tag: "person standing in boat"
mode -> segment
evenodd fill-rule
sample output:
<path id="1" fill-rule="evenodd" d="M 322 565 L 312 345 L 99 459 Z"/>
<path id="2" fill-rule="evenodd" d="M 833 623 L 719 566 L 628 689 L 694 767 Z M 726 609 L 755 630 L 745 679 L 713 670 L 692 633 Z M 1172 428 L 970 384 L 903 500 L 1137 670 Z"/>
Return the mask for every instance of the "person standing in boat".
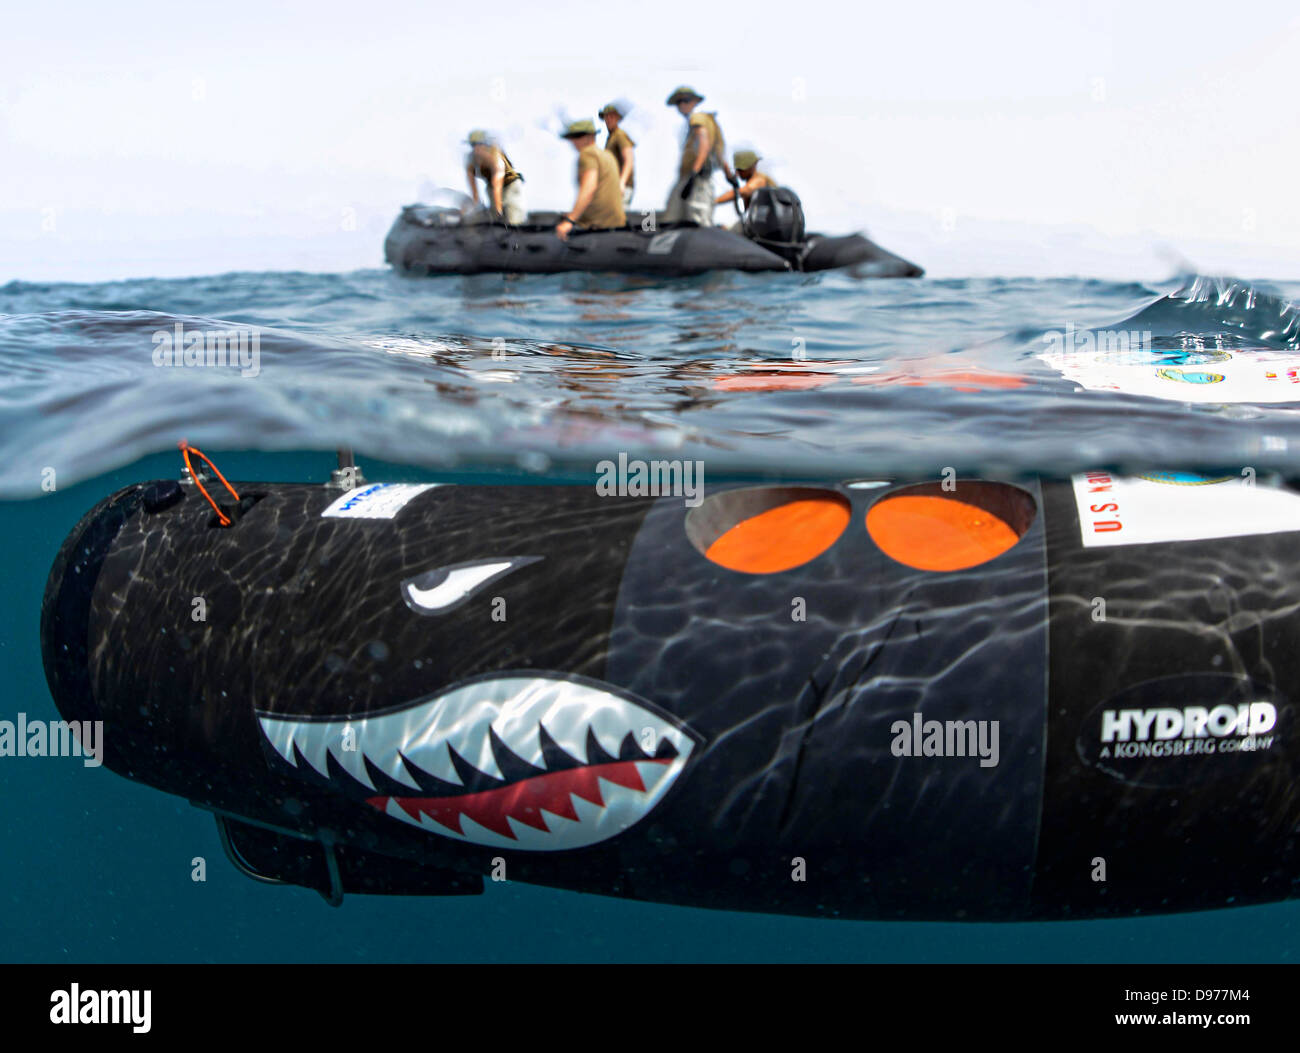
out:
<path id="1" fill-rule="evenodd" d="M 596 146 L 596 128 L 593 121 L 587 119 L 571 122 L 561 135 L 573 144 L 578 154 L 577 171 L 578 194 L 574 205 L 556 227 L 556 235 L 565 241 L 575 224 L 587 230 L 613 229 L 627 226 L 622 197 L 619 170 L 612 153 Z"/>
<path id="2" fill-rule="evenodd" d="M 733 156 L 735 171 L 740 184 L 737 188 L 728 190 L 716 198 L 716 204 L 721 205 L 732 202 L 738 192 L 742 201 L 747 208 L 755 191 L 765 187 L 776 188 L 779 184 L 769 175 L 759 170 L 757 166 L 761 158 L 754 150 L 737 150 Z M 740 234 L 743 228 L 743 222 L 738 220 L 727 229 Z"/>
<path id="3" fill-rule="evenodd" d="M 466 170 L 472 199 L 475 205 L 479 205 L 478 180 L 482 179 L 485 184 L 485 203 L 494 216 L 513 226 L 524 224 L 526 216 L 522 190 L 523 177 L 513 166 L 504 152 L 484 130 L 472 130 L 467 139 L 470 150 L 466 158 Z"/>
<path id="4" fill-rule="evenodd" d="M 713 222 L 714 199 L 712 177 L 716 169 L 721 167 L 730 183 L 736 179 L 726 159 L 723 136 L 714 114 L 697 112 L 698 104 L 705 98 L 688 86 L 680 86 L 667 98 L 667 104 L 676 107 L 688 123 L 679 169 L 679 178 L 669 195 L 664 217 L 665 222 L 693 222 L 701 226 L 711 226 Z"/>
<path id="5" fill-rule="evenodd" d="M 634 142 L 620 124 L 627 108 L 624 104 L 611 102 L 599 111 L 598 116 L 604 120 L 608 133 L 604 148 L 613 155 L 618 168 L 622 199 L 624 206 L 630 203 L 634 190 Z"/>

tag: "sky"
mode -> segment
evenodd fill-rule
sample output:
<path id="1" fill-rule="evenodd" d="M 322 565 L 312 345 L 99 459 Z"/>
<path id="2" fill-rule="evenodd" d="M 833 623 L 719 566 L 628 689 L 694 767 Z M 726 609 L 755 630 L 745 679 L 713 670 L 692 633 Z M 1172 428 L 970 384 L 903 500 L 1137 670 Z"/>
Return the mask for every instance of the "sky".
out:
<path id="1" fill-rule="evenodd" d="M 464 190 L 462 139 L 474 126 L 494 129 L 524 177 L 529 208 L 567 208 L 574 196 L 574 153 L 557 135 L 564 119 L 588 116 L 616 96 L 635 104 L 626 124 L 637 143 L 637 207 L 661 207 L 675 172 L 683 124 L 664 99 L 679 82 L 694 85 L 719 120 L 730 148 L 754 146 L 775 178 L 799 191 L 811 229 L 837 233 L 863 229 L 883 245 L 926 266 L 930 276 L 1043 275 L 1161 278 L 1182 267 L 1255 279 L 1300 280 L 1300 117 L 1295 92 L 1300 10 L 1294 3 L 1019 2 L 769 3 L 683 7 L 559 2 L 494 4 L 228 2 L 217 8 L 129 0 L 113 5 L 55 2 L 9 9 L 0 52 L 0 281 L 95 280 L 267 270 L 341 271 L 382 265 L 382 237 L 399 209 L 443 185 Z"/>

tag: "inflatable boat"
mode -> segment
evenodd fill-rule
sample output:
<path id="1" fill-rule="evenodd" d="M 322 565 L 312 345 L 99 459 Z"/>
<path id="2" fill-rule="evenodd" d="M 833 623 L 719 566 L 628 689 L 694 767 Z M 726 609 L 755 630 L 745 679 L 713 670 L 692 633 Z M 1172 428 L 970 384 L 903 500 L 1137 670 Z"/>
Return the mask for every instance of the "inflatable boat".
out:
<path id="1" fill-rule="evenodd" d="M 847 268 L 860 278 L 914 278 L 924 276 L 922 268 L 879 247 L 861 234 L 833 237 L 803 232 L 802 210 L 792 191 L 759 191 L 746 215 L 744 235 L 723 228 L 664 223 L 659 213 L 631 214 L 626 228 L 606 231 L 575 231 L 564 241 L 554 234 L 560 213 L 533 212 L 524 226 L 512 227 L 490 220 L 483 211 L 464 215 L 458 209 L 417 205 L 405 206 L 386 236 L 385 260 L 399 272 L 416 275 L 485 273 L 551 273 L 578 271 L 638 273 L 682 277 L 714 270 L 807 272 Z M 770 203 L 760 196 L 772 195 Z"/>
<path id="2" fill-rule="evenodd" d="M 94 506 L 66 539 L 49 576 L 40 633 L 53 700 L 74 730 L 96 721 L 108 768 L 214 813 L 229 858 L 250 877 L 318 889 L 333 904 L 347 893 L 450 895 L 480 892 L 484 876 L 671 904 L 845 918 L 994 920 L 1079 918 L 1202 909 L 1286 899 L 1300 890 L 1300 746 L 1295 695 L 1300 679 L 1300 495 L 1287 486 L 1170 472 L 1123 478 L 1101 470 L 1062 480 L 866 478 L 839 483 L 709 487 L 692 465 L 619 460 L 596 487 L 233 483 L 219 504 L 198 491 L 203 476 L 132 484 Z"/>

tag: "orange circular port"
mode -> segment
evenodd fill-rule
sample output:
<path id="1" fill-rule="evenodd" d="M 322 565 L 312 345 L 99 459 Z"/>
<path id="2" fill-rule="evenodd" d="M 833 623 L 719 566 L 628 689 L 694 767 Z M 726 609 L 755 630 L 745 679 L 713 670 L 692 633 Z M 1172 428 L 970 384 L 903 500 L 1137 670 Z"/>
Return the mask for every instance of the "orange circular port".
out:
<path id="1" fill-rule="evenodd" d="M 904 565 L 926 571 L 952 571 L 966 569 L 986 563 L 1014 547 L 1031 523 L 1035 512 L 1033 500 L 1027 493 L 1009 485 L 984 482 L 958 482 L 955 491 L 945 493 L 939 484 L 923 484 L 884 496 L 867 511 L 866 527 L 873 541 L 887 556 Z"/>
<path id="2" fill-rule="evenodd" d="M 753 574 L 767 574 L 788 570 L 809 562 L 830 548 L 840 538 L 852 515 L 846 498 L 836 492 L 804 488 L 782 487 L 729 491 L 712 496 L 688 518 L 687 531 L 693 543 L 711 561 L 730 570 Z"/>

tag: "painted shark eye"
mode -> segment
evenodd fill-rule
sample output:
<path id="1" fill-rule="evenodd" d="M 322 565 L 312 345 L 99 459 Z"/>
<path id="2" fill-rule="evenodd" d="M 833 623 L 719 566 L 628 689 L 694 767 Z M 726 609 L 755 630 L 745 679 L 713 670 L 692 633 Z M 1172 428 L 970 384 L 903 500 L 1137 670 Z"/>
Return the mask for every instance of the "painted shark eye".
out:
<path id="1" fill-rule="evenodd" d="M 824 553 L 840 538 L 852 515 L 848 500 L 835 491 L 806 487 L 760 487 L 727 491 L 712 495 L 687 515 L 686 532 L 693 545 L 710 561 L 729 570 L 752 574 L 771 574 L 804 565 Z"/>
<path id="2" fill-rule="evenodd" d="M 483 587 L 520 568 L 539 561 L 543 557 L 529 556 L 512 556 L 463 563 L 437 568 L 405 580 L 401 584 L 401 594 L 407 606 L 414 612 L 424 615 L 442 614 L 457 608 Z"/>
<path id="3" fill-rule="evenodd" d="M 1014 547 L 1031 525 L 1037 512 L 1033 496 L 1020 488 L 1003 483 L 958 480 L 950 492 L 940 483 L 917 484 L 885 494 L 868 509 L 865 526 L 875 544 L 890 558 L 911 568 L 930 571 L 953 571 L 971 568 L 990 561 Z"/>

